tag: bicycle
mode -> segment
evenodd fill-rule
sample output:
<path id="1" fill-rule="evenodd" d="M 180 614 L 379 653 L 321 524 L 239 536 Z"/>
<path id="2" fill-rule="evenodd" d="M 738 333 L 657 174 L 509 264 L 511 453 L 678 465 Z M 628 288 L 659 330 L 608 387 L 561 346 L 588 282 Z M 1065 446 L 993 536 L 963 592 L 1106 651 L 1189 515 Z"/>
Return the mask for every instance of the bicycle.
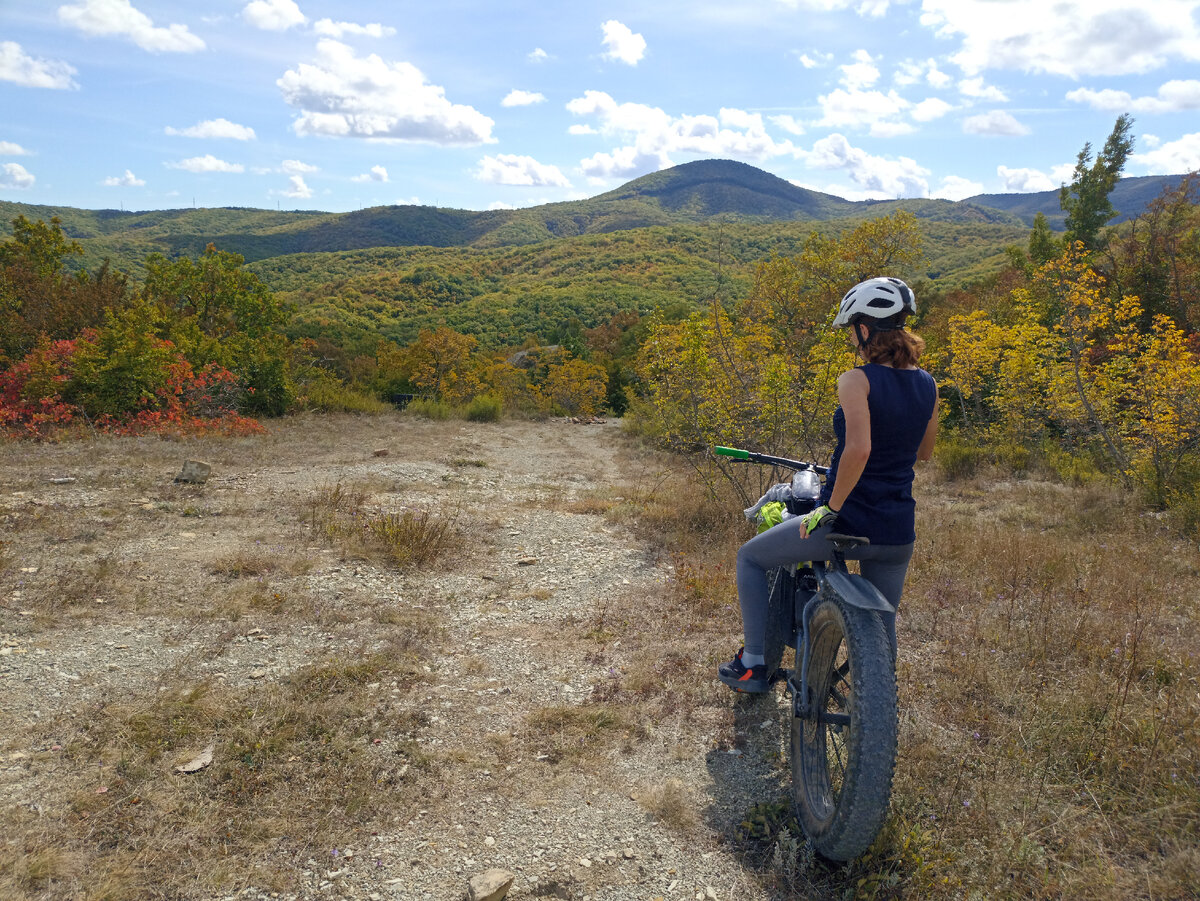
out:
<path id="1" fill-rule="evenodd" d="M 844 862 L 860 856 L 872 844 L 886 820 L 896 756 L 897 728 L 897 693 L 893 652 L 881 614 L 896 612 L 874 585 L 846 568 L 845 553 L 869 543 L 866 538 L 830 533 L 831 560 L 805 562 L 771 571 L 766 660 L 771 685 L 783 681 L 790 696 L 790 748 L 793 811 L 814 849 L 828 860 Z M 788 512 L 801 515 L 814 509 L 825 468 L 812 463 L 718 446 L 714 452 L 735 460 L 794 469 L 792 497 L 787 500 Z M 795 648 L 794 669 L 781 668 L 786 646 Z"/>

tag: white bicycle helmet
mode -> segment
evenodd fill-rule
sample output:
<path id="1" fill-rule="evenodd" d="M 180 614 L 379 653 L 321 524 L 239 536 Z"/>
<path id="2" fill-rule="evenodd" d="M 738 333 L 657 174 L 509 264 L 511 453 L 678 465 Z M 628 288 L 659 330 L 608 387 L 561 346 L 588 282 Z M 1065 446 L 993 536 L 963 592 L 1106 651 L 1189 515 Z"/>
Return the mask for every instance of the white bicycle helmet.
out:
<path id="1" fill-rule="evenodd" d="M 861 317 L 877 321 L 868 323 L 872 330 L 887 330 L 901 327 L 906 316 L 916 311 L 915 297 L 911 289 L 900 279 L 889 277 L 877 277 L 861 282 L 849 290 L 842 299 L 833 326 L 839 328 L 851 325 Z M 878 320 L 891 320 L 884 323 Z"/>

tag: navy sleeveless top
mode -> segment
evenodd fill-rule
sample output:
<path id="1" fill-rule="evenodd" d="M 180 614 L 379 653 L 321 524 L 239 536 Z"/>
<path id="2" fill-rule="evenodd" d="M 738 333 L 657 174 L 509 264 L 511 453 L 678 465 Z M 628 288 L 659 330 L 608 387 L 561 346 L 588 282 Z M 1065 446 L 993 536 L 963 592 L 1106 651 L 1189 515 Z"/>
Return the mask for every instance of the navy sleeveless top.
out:
<path id="1" fill-rule="evenodd" d="M 870 387 L 868 397 L 871 451 L 861 477 L 843 505 L 835 530 L 840 533 L 868 537 L 873 544 L 904 545 L 915 541 L 915 503 L 911 492 L 917 452 L 934 410 L 938 390 L 933 378 L 923 369 L 905 370 L 874 364 L 857 367 L 867 376 Z M 840 405 L 835 412 L 833 422 L 837 442 L 826 483 L 820 496 L 821 504 L 828 503 L 845 443 L 846 429 L 844 413 Z"/>

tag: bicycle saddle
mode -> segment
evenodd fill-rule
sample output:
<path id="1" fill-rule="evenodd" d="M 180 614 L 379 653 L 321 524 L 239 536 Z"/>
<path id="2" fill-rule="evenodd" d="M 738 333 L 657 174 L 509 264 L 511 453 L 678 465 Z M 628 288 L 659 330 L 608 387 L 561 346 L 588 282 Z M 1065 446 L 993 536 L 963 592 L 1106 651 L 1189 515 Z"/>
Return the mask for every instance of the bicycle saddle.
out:
<path id="1" fill-rule="evenodd" d="M 846 552 L 844 551 L 857 547 L 870 545 L 870 539 L 860 536 L 854 536 L 837 533 L 832 533 L 826 536 L 838 551 Z"/>

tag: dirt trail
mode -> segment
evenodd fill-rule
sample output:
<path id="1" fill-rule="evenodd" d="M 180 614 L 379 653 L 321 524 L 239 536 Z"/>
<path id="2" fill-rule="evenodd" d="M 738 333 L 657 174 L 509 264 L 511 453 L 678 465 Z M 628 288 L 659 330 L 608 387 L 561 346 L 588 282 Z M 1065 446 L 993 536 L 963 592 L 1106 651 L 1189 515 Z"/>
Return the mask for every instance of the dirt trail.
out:
<path id="1" fill-rule="evenodd" d="M 242 897 L 450 899 L 464 897 L 469 877 L 495 866 L 517 874 L 510 898 L 632 899 L 767 898 L 773 895 L 743 861 L 732 831 L 751 805 L 779 791 L 777 716 L 771 703 L 735 704 L 717 685 L 687 686 L 677 710 L 660 699 L 639 710 L 609 688 L 673 650 L 674 615 L 662 602 L 672 569 L 614 513 L 660 478 L 649 459 L 630 452 L 615 425 L 429 423 L 390 416 L 379 420 L 317 419 L 283 424 L 268 438 L 183 445 L 151 440 L 0 448 L 0 516 L 4 516 L 0 626 L 0 820 L 63 816 L 53 749 L 98 705 L 145 698 L 185 677 L 258 691 L 323 656 L 372 646 L 372 615 L 425 612 L 440 625 L 409 703 L 421 722 L 414 735 L 378 740 L 376 754 L 417 746 L 433 783 L 420 805 L 396 810 L 389 824 L 298 862 L 291 887 L 276 894 L 248 882 L 235 892 Z M 380 508 L 421 508 L 454 515 L 467 540 L 453 564 L 407 574 L 339 552 L 304 529 L 304 500 L 330 485 L 364 485 Z M 213 463 L 213 479 L 203 488 L 174 485 L 169 478 L 188 455 Z M 380 704 L 413 686 L 367 685 Z"/>

